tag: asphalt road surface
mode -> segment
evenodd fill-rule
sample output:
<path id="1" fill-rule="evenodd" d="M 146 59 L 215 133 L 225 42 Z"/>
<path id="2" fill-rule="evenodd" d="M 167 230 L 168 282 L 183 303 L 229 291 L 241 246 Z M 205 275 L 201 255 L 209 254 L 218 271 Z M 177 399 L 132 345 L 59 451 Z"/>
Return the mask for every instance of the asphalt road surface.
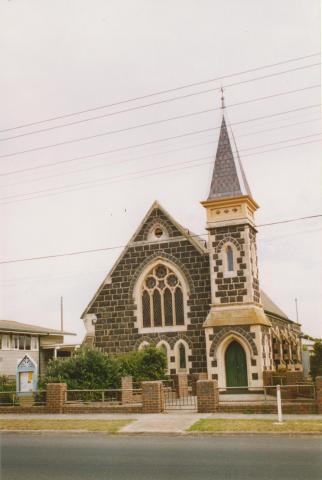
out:
<path id="1" fill-rule="evenodd" d="M 242 480 L 246 479 L 273 480 L 322 480 L 322 437 L 306 436 L 297 437 L 275 436 L 210 436 L 196 437 L 152 436 L 107 436 L 100 434 L 27 434 L 2 434 L 0 438 L 1 444 L 1 480 L 66 480 L 88 480 L 92 479 L 133 480 L 197 480 Z"/>

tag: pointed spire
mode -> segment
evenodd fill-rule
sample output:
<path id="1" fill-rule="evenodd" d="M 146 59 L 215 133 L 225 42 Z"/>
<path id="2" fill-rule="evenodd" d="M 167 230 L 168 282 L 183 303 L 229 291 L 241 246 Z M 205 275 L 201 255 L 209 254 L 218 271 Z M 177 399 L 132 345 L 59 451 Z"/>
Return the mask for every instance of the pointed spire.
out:
<path id="1" fill-rule="evenodd" d="M 251 194 L 239 156 L 237 151 L 236 158 L 233 153 L 229 136 L 224 115 L 224 103 L 223 90 L 221 99 L 223 114 L 219 138 L 215 161 L 212 180 L 208 200 L 220 198 L 226 198 L 247 195 L 251 196 Z"/>

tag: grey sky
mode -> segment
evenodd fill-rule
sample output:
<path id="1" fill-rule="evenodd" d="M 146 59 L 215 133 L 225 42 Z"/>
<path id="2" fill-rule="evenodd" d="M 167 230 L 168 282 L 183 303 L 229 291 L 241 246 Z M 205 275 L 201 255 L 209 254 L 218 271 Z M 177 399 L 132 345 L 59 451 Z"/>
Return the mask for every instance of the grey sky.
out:
<path id="1" fill-rule="evenodd" d="M 227 1 L 187 0 L 126 0 L 120 1 L 50 0 L 0 0 L 1 107 L 0 130 L 63 114 L 106 104 L 318 52 L 320 48 L 319 0 Z M 199 202 L 207 197 L 218 134 L 217 130 L 139 148 L 0 177 L 1 259 L 14 259 L 126 244 L 155 198 L 181 223 L 197 233 L 205 233 L 205 213 Z M 320 106 L 239 125 L 233 128 L 247 177 L 254 197 L 261 207 L 257 215 L 257 224 L 321 213 L 321 177 Z M 64 258 L 0 266 L 1 303 L 0 317 L 59 328 L 59 297 L 63 294 L 65 306 L 65 328 L 83 335 L 83 326 L 79 317 L 121 250 L 116 250 Z M 259 228 L 258 240 L 261 286 L 290 317 L 295 319 L 294 297 L 298 297 L 300 318 L 305 332 L 321 336 L 322 301 L 321 246 L 322 219 Z M 215 111 L 81 142 L 0 159 L 0 173 L 46 164 L 203 129 L 220 126 L 220 111 Z M 234 107 L 229 105 L 268 95 L 318 85 L 321 77 L 319 65 L 225 89 L 228 119 L 232 123 L 320 103 L 320 87 Z M 208 93 L 63 128 L 0 142 L 1 155 L 216 107 L 221 103 L 218 91 Z M 182 95 L 320 62 L 318 56 L 261 70 L 115 107 L 22 129 L 2 133 L 0 138 Z M 45 191 L 35 199 L 3 198 L 24 193 L 78 184 L 91 181 L 102 183 L 80 185 L 70 192 Z M 177 171 L 140 175 L 135 180 L 125 177 L 131 172 L 142 172 L 167 165 Z M 257 154 L 253 153 L 309 141 L 305 145 Z M 175 164 L 201 158 L 187 169 Z M 252 147 L 276 142 L 283 143 L 258 149 Z M 114 179 L 120 175 L 125 175 L 121 182 Z"/>

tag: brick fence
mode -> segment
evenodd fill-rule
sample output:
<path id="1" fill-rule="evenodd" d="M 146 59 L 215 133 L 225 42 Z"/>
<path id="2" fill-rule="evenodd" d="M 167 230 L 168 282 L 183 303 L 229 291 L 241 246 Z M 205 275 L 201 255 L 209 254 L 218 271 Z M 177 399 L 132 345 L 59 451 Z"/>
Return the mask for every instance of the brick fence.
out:
<path id="1" fill-rule="evenodd" d="M 162 413 L 165 409 L 165 403 L 163 385 L 161 381 L 142 382 L 142 395 L 133 395 L 132 382 L 131 377 L 127 377 L 122 380 L 123 391 L 121 405 L 95 402 L 91 404 L 81 403 L 66 403 L 67 384 L 47 384 L 46 405 L 30 405 L 29 402 L 20 406 L 0 406 L 0 413 L 115 413 Z M 197 380 L 196 385 L 198 413 L 230 412 L 259 413 L 276 413 L 276 403 L 248 403 L 240 404 L 219 402 L 219 393 L 217 380 Z M 284 413 L 304 414 L 315 413 L 322 413 L 322 377 L 316 377 L 316 401 L 291 402 L 286 398 L 282 406 Z M 182 391 L 186 391 L 186 378 L 182 377 L 177 386 L 181 385 Z"/>
<path id="2" fill-rule="evenodd" d="M 213 380 L 197 380 L 197 397 L 198 413 L 214 413 L 218 411 L 219 403 L 219 394 L 218 385 L 217 381 Z"/>

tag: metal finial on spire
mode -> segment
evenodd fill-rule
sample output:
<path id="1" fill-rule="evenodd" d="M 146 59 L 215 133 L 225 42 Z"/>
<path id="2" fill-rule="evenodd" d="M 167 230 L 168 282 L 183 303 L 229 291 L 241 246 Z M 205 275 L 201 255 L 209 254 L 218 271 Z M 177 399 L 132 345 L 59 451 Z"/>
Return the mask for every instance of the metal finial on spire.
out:
<path id="1" fill-rule="evenodd" d="M 224 90 L 222 86 L 221 88 L 221 94 L 222 92 L 221 101 L 221 109 L 223 110 L 225 109 L 224 96 Z"/>

